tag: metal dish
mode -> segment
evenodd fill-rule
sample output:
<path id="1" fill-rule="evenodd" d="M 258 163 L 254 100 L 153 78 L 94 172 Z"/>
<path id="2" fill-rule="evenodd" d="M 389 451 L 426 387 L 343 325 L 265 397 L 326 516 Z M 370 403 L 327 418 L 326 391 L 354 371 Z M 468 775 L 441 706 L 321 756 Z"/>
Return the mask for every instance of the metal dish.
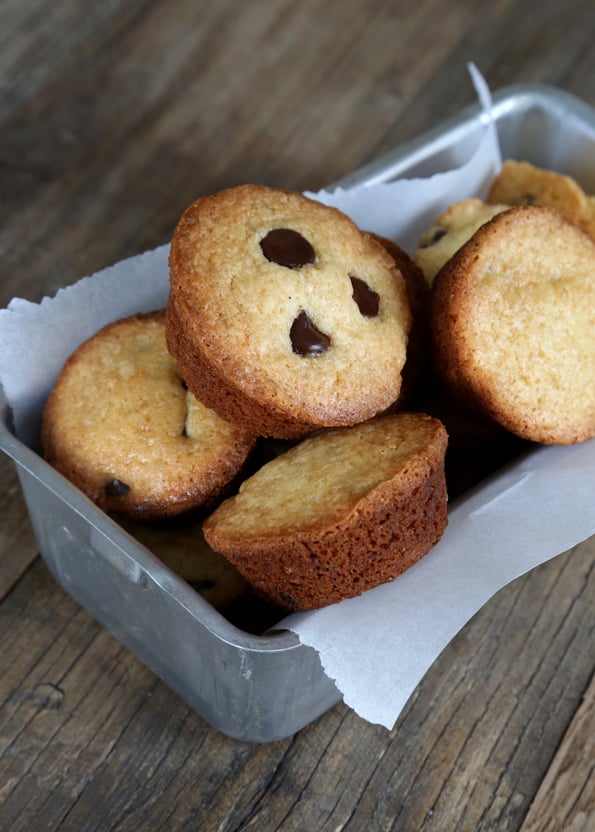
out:
<path id="1" fill-rule="evenodd" d="M 0 446 L 15 462 L 36 537 L 44 562 L 63 588 L 145 663 L 192 708 L 221 732 L 244 741 L 269 741 L 290 736 L 340 700 L 340 692 L 323 671 L 318 654 L 286 630 L 253 636 L 232 624 L 146 548 L 104 514 L 55 471 L 39 455 L 14 435 L 9 406 L 1 399 Z M 494 95 L 493 115 L 504 156 L 523 159 L 575 175 L 590 192 L 595 193 L 595 112 L 576 98 L 559 90 L 537 85 L 520 85 L 503 89 Z M 431 132 L 366 166 L 335 184 L 347 187 L 404 177 L 423 176 L 461 164 L 478 138 L 485 115 L 475 105 Z"/>

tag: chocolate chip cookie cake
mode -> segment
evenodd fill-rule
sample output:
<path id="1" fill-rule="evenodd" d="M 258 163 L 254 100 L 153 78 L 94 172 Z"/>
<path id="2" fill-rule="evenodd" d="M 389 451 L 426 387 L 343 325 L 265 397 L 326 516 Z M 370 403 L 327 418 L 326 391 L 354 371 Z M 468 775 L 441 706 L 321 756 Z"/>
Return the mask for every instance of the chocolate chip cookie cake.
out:
<path id="1" fill-rule="evenodd" d="M 229 423 L 207 408 L 188 391 L 166 347 L 164 311 L 119 320 L 102 329 L 79 347 L 67 361 L 45 406 L 42 424 L 42 445 L 45 458 L 105 511 L 124 517 L 149 518 L 175 515 L 213 499 L 240 471 L 255 442 L 254 437 L 242 428 Z"/>
<path id="2" fill-rule="evenodd" d="M 360 230 L 344 213 L 296 193 L 252 184 L 228 189 L 195 201 L 184 213 L 173 235 L 170 258 L 170 295 L 167 311 L 167 344 L 192 392 L 221 416 L 265 437 L 293 438 L 320 428 L 354 424 L 370 418 L 389 407 L 399 396 L 411 317 L 404 281 L 394 261 L 379 242 Z"/>

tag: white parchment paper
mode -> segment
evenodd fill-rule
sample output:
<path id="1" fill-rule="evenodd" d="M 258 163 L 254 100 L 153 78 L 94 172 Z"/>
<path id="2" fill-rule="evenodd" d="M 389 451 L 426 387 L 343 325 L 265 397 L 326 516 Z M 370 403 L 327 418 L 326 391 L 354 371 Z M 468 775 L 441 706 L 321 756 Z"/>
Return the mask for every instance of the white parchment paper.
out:
<path id="1" fill-rule="evenodd" d="M 360 596 L 314 612 L 294 614 L 283 623 L 299 635 L 300 640 L 318 650 L 324 670 L 342 692 L 344 701 L 366 720 L 391 728 L 417 684 L 448 642 L 500 587 L 595 533 L 595 439 L 579 446 L 539 448 L 449 509 L 449 524 L 442 539 L 425 557 L 391 584 L 382 585 Z"/>
<path id="2" fill-rule="evenodd" d="M 511 580 L 595 533 L 595 441 L 574 446 L 540 448 L 450 507 L 448 528 L 441 542 L 415 566 L 392 583 L 325 609 L 289 616 L 284 624 L 319 652 L 325 672 L 334 679 L 345 700 L 362 718 L 392 728 L 407 699 L 436 657 L 463 625 L 495 592 Z M 134 313 L 164 307 L 168 297 L 167 245 L 156 250 L 125 260 L 36 304 L 16 298 L 0 314 L 0 382 L 12 410 L 17 437 L 34 448 L 38 446 L 40 411 L 68 355 L 103 324 Z M 340 207 L 364 228 L 391 238 L 411 252 L 420 233 L 451 203 L 471 195 L 483 196 L 501 161 L 496 132 L 490 118 L 489 90 L 474 66 L 469 69 L 484 111 L 485 128 L 471 157 L 458 169 L 437 172 L 433 177 L 313 194 L 323 202 Z"/>
<path id="3" fill-rule="evenodd" d="M 371 185 L 363 185 L 348 190 L 340 189 L 307 194 L 348 214 L 361 228 L 372 231 L 395 241 L 411 255 L 415 249 L 421 232 L 431 226 L 438 214 L 454 203 L 471 195 L 484 198 L 495 175 L 501 167 L 501 157 L 496 129 L 491 118 L 491 99 L 487 85 L 474 65 L 470 65 L 469 70 L 484 113 L 485 130 L 473 155 L 461 168 L 439 172 L 428 178 L 403 179 L 393 182 Z"/>

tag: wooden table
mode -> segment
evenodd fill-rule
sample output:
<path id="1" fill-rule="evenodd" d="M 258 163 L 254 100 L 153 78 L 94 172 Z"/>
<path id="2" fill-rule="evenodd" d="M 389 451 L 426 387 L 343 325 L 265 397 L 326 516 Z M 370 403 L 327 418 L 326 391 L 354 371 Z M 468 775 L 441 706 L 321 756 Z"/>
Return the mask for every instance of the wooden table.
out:
<path id="1" fill-rule="evenodd" d="M 198 195 L 245 181 L 313 191 L 433 126 L 475 100 L 465 63 L 474 59 L 493 89 L 516 82 L 541 82 L 565 88 L 595 107 L 595 9 L 591 2 L 541 3 L 501 0 L 490 3 L 422 1 L 418 3 L 346 0 L 339 2 L 143 0 L 79 4 L 76 0 L 4 0 L 0 13 L 1 306 L 17 295 L 35 300 L 117 260 L 167 241 L 183 209 Z M 0 458 L 0 829 L 5 830 L 418 830 L 585 830 L 595 828 L 594 741 L 594 537 L 499 592 L 449 645 L 419 685 L 392 731 L 367 723 L 341 703 L 290 739 L 260 746 L 233 741 L 212 729 L 60 589 L 40 560 L 11 461 Z"/>

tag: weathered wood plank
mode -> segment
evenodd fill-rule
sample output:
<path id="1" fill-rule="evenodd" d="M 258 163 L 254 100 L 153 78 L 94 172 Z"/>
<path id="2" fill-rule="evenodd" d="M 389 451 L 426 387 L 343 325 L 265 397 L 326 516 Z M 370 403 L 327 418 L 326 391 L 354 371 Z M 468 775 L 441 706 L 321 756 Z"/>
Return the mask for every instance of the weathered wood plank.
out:
<path id="1" fill-rule="evenodd" d="M 593 728 L 595 721 L 595 680 L 592 679 L 583 701 L 576 713 L 549 769 L 546 774 L 521 828 L 521 832 L 557 832 L 561 830 L 568 832 L 588 832 L 595 827 L 595 732 Z"/>
<path id="2" fill-rule="evenodd" d="M 43 28 L 37 37 L 44 45 L 39 60 L 51 61 L 31 98 L 27 97 L 17 118 L 0 125 L 5 181 L 10 199 L 0 233 L 6 269 L 0 299 L 4 305 L 14 294 L 36 299 L 102 266 L 167 240 L 185 205 L 198 195 L 245 180 L 314 190 L 349 172 L 369 156 L 369 147 L 395 123 L 414 85 L 433 76 L 473 15 L 470 9 L 458 7 L 441 30 L 441 48 L 428 51 L 416 73 L 420 51 L 417 43 L 426 26 L 425 15 L 415 9 L 402 20 L 387 18 L 379 2 L 366 6 L 353 2 L 337 4 L 333 15 L 320 15 L 318 3 L 278 3 L 274 14 L 268 4 L 240 4 L 229 1 L 210 6 L 178 1 L 174 14 L 169 4 L 149 3 L 129 24 L 129 4 L 113 4 L 110 14 L 91 10 L 91 19 L 79 33 L 80 41 L 61 52 L 54 44 L 62 29 Z M 394 66 L 394 37 L 403 30 L 411 35 L 401 42 L 398 68 Z M 37 142 L 31 124 L 44 123 L 45 142 Z M 86 33 L 95 15 L 98 34 L 88 42 Z M 463 95 L 468 103 L 474 98 L 467 80 Z M 27 228 L 27 247 L 20 244 L 22 228 Z M 17 74 L 15 96 L 25 82 Z M 370 44 L 375 43 L 375 59 L 370 63 Z"/>
<path id="3" fill-rule="evenodd" d="M 0 578 L 0 601 L 17 581 L 37 556 L 38 552 L 22 495 L 15 467 L 9 458 L 2 454 L 0 458 L 0 481 L 3 486 L 0 490 Z"/>

